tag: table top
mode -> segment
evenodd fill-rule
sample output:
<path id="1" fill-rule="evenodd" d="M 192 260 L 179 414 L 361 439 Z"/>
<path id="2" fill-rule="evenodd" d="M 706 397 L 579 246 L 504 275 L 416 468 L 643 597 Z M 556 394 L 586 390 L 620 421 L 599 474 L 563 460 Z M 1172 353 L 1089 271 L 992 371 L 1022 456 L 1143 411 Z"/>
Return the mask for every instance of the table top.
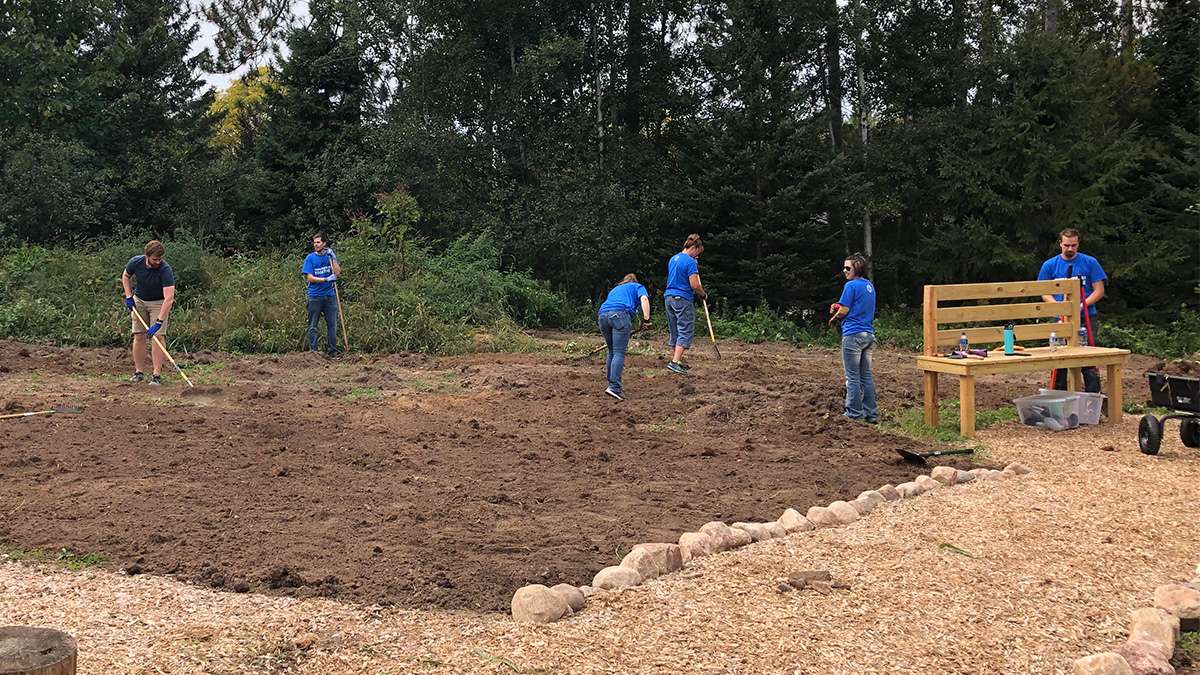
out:
<path id="1" fill-rule="evenodd" d="M 1062 346 L 1052 351 L 1049 346 L 1024 349 L 1018 352 L 1027 356 L 1006 356 L 1001 348 L 989 351 L 987 358 L 954 359 L 942 356 L 917 355 L 918 366 L 923 370 L 963 374 L 980 374 L 1048 369 L 1055 364 L 1071 363 L 1069 367 L 1112 365 L 1124 364 L 1132 353 L 1128 350 L 1116 348 L 1083 346 Z"/>

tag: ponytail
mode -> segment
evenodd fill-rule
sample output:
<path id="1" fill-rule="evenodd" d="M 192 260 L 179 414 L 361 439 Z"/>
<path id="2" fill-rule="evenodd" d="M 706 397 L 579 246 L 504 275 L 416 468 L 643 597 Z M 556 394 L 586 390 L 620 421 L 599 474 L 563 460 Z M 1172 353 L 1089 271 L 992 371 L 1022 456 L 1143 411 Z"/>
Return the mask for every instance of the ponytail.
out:
<path id="1" fill-rule="evenodd" d="M 684 249 L 695 248 L 702 250 L 704 249 L 704 244 L 699 234 L 694 233 L 687 236 L 683 246 Z"/>

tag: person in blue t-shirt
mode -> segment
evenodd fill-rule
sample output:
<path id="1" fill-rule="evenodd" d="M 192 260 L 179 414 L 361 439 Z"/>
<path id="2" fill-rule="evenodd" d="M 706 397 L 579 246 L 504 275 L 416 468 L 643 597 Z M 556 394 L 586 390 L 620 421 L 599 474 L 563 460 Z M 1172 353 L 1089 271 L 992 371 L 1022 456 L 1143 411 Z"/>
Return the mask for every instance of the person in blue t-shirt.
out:
<path id="1" fill-rule="evenodd" d="M 674 255 L 669 262 L 666 288 L 664 295 L 669 336 L 669 347 L 672 351 L 672 358 L 666 367 L 673 372 L 684 374 L 690 367 L 683 363 L 683 353 L 692 346 L 695 318 L 694 299 L 705 299 L 706 293 L 700 281 L 697 260 L 705 248 L 699 234 L 690 234 L 685 241 L 682 251 Z"/>
<path id="2" fill-rule="evenodd" d="M 605 370 L 608 385 L 605 393 L 619 401 L 623 401 L 622 376 L 624 362 L 631 331 L 631 324 L 640 307 L 643 317 L 641 328 L 646 329 L 650 327 L 650 307 L 648 294 L 644 286 L 637 281 L 636 275 L 631 273 L 625 276 L 620 283 L 611 290 L 598 312 L 598 325 L 606 343 L 607 351 Z"/>
<path id="3" fill-rule="evenodd" d="M 135 256 L 127 262 L 121 277 L 124 294 L 124 307 L 130 314 L 132 326 L 132 354 L 135 371 L 131 379 L 135 384 L 145 381 L 143 366 L 148 341 L 152 344 L 151 355 L 153 372 L 149 384 L 160 385 L 164 354 L 153 338 L 164 339 L 169 322 L 168 318 L 174 303 L 176 284 L 172 268 L 163 257 L 165 253 L 165 246 L 159 240 L 151 240 L 145 245 L 143 255 Z"/>
<path id="4" fill-rule="evenodd" d="M 336 358 L 338 354 L 336 343 L 336 328 L 338 317 L 338 307 L 334 284 L 341 273 L 342 269 L 333 250 L 327 247 L 327 239 L 324 233 L 319 232 L 312 237 L 313 252 L 308 254 L 304 260 L 301 271 L 307 282 L 307 309 L 308 327 L 307 332 L 310 351 L 316 352 L 318 348 L 318 336 L 317 327 L 319 320 L 323 315 L 326 325 L 326 353 L 331 358 Z"/>
<path id="5" fill-rule="evenodd" d="M 1080 309 L 1080 324 L 1088 330 L 1088 345 L 1099 346 L 1099 324 L 1096 305 L 1104 297 L 1107 277 L 1097 259 L 1079 251 L 1080 236 L 1077 230 L 1068 227 L 1060 232 L 1058 241 L 1061 253 L 1044 262 L 1039 271 L 1038 280 L 1048 280 L 1068 278 L 1079 278 L 1084 294 L 1083 304 L 1088 309 L 1086 314 Z M 1099 370 L 1095 367 L 1084 367 L 1082 373 L 1086 392 L 1099 393 L 1101 389 Z M 1063 390 L 1067 389 L 1067 369 L 1055 369 L 1053 388 Z M 1044 295 L 1042 299 L 1048 302 L 1062 301 L 1063 295 Z"/>
<path id="6" fill-rule="evenodd" d="M 875 388 L 871 368 L 873 349 L 876 341 L 873 326 L 876 304 L 875 288 L 870 280 L 865 278 L 869 263 L 863 254 L 855 253 L 844 261 L 843 272 L 847 280 L 839 301 L 830 306 L 831 322 L 841 319 L 842 352 L 846 381 L 846 396 L 844 416 L 853 420 L 862 420 L 872 424 L 877 423 L 878 413 Z"/>

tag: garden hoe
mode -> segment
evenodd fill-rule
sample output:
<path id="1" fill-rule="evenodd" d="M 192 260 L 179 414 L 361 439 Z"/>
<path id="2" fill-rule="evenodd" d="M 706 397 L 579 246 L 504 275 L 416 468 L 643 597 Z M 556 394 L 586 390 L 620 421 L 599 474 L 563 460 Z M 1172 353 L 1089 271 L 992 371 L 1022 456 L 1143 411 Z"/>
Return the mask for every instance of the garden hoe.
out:
<path id="1" fill-rule="evenodd" d="M 896 452 L 907 462 L 920 465 L 926 465 L 928 459 L 942 456 L 953 455 L 965 455 L 974 454 L 975 449 L 971 448 L 934 451 L 925 453 L 921 453 L 897 447 Z"/>
<path id="2" fill-rule="evenodd" d="M 165 356 L 176 369 L 190 388 L 195 386 L 167 350 L 164 344 L 158 336 L 154 335 L 152 338 L 153 343 L 158 346 Z M 149 328 L 146 322 L 136 310 L 131 312 L 137 319 L 148 332 Z"/>
<path id="3" fill-rule="evenodd" d="M 47 410 L 17 413 L 0 415 L 0 419 L 9 419 L 27 417 L 42 415 L 48 415 L 64 413 L 68 413 L 72 414 L 82 412 L 81 408 L 73 406 L 55 406 L 54 408 Z"/>

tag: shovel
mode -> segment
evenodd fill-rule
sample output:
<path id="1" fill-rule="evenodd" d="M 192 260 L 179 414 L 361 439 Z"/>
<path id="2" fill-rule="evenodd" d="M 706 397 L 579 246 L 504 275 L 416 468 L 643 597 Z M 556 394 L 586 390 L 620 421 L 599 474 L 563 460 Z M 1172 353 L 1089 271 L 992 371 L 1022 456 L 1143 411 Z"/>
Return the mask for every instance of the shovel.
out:
<path id="1" fill-rule="evenodd" d="M 59 413 L 79 413 L 83 409 L 73 406 L 57 406 L 48 410 L 8 414 L 0 415 L 0 419 L 10 419 L 43 415 L 47 415 Z"/>
<path id="2" fill-rule="evenodd" d="M 926 453 L 920 453 L 897 447 L 896 452 L 901 456 L 904 461 L 921 465 L 926 465 L 928 459 L 942 456 L 953 455 L 967 455 L 974 454 L 975 449 L 971 448 L 933 451 Z"/>

